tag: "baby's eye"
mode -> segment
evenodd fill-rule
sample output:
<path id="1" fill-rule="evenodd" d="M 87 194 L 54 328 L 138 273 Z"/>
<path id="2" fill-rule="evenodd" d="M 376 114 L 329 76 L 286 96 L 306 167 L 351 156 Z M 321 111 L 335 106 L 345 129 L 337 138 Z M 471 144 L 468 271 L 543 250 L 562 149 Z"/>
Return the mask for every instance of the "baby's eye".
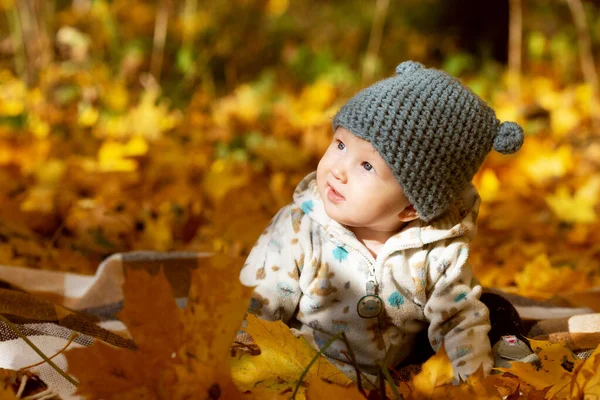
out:
<path id="1" fill-rule="evenodd" d="M 370 171 L 374 170 L 373 166 L 368 162 L 364 162 L 363 164 L 363 168 L 368 171 Z"/>
<path id="2" fill-rule="evenodd" d="M 345 145 L 344 143 L 338 140 L 337 148 L 340 150 L 344 150 L 346 146 Z"/>

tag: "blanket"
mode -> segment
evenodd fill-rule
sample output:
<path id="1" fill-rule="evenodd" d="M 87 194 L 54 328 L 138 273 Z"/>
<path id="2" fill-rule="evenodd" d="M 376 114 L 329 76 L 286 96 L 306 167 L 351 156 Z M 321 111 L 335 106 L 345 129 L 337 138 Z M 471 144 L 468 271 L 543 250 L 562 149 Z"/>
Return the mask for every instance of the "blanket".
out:
<path id="1" fill-rule="evenodd" d="M 100 264 L 95 275 L 85 275 L 0 265 L 0 312 L 47 355 L 53 355 L 65 347 L 74 332 L 79 333 L 68 348 L 89 346 L 97 339 L 119 347 L 135 349 L 135 343 L 127 334 L 127 329 L 116 316 L 123 306 L 122 284 L 127 270 L 143 268 L 154 274 L 162 267 L 171 286 L 178 305 L 184 308 L 190 284 L 190 270 L 202 267 L 210 253 L 137 251 L 111 255 Z M 582 358 L 600 344 L 600 310 L 596 299 L 600 299 L 600 290 L 592 290 L 588 293 L 566 294 L 544 301 L 537 301 L 497 290 L 487 289 L 504 296 L 515 305 L 527 329 L 526 335 L 531 338 L 563 343 Z M 0 321 L 0 368 L 15 370 L 41 361 L 40 357 L 4 323 Z M 46 384 L 49 391 L 64 399 L 81 399 L 75 394 L 75 387 L 49 366 L 44 363 L 30 370 Z M 64 371 L 67 367 L 65 357 L 60 354 L 52 360 Z"/>

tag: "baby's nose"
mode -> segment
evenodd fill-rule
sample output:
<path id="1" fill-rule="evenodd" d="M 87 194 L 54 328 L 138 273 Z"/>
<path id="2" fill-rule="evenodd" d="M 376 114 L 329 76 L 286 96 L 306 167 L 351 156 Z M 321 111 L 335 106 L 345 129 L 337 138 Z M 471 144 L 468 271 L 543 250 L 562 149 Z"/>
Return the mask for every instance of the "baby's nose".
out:
<path id="1" fill-rule="evenodd" d="M 336 166 L 331 169 L 331 172 L 335 179 L 339 180 L 345 183 L 347 178 L 346 174 L 345 169 L 338 166 Z"/>

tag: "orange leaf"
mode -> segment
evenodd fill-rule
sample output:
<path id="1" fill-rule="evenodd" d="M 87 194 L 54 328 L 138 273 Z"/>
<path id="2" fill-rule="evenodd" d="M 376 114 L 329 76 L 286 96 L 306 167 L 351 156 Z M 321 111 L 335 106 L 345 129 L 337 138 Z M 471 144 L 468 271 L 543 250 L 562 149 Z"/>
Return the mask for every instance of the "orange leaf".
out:
<path id="1" fill-rule="evenodd" d="M 494 384 L 494 380 L 489 377 L 484 377 L 483 370 L 480 368 L 473 374 L 468 377 L 467 380 L 459 385 L 454 385 L 450 384 L 445 387 L 445 398 L 448 399 L 501 399 L 502 397 Z"/>
<path id="2" fill-rule="evenodd" d="M 120 315 L 123 321 L 128 327 L 139 347 L 138 351 L 115 348 L 98 341 L 88 348 L 73 349 L 65 353 L 69 367 L 68 371 L 79 380 L 78 393 L 87 398 L 123 398 L 127 392 L 133 391 L 137 393 L 145 387 L 144 392 L 151 393 L 154 399 L 157 392 L 156 385 L 165 368 L 182 342 L 182 333 L 181 312 L 178 308 L 172 295 L 171 289 L 162 272 L 154 276 L 143 270 L 128 270 L 124 286 L 124 308 Z"/>
<path id="3" fill-rule="evenodd" d="M 530 363 L 513 362 L 510 368 L 498 368 L 498 370 L 508 372 L 519 377 L 520 380 L 532 386 L 538 390 L 542 390 L 550 386 L 553 386 L 548 392 L 548 397 L 557 396 L 566 396 L 569 389 L 569 385 L 574 371 L 578 369 L 582 361 L 576 358 L 569 349 L 562 344 L 552 344 L 546 341 L 530 340 L 530 344 L 540 359 L 538 362 Z"/>
<path id="4" fill-rule="evenodd" d="M 243 259 L 234 259 L 221 255 L 215 255 L 209 260 L 209 264 L 192 271 L 192 283 L 184 316 L 185 326 L 184 331 L 185 341 L 178 354 L 183 365 L 178 365 L 175 369 L 177 383 L 172 389 L 171 398 L 195 398 L 217 393 L 223 398 L 230 399 L 241 398 L 241 394 L 232 382 L 229 362 L 231 345 L 242 323 L 249 301 L 252 289 L 242 286 L 238 278 Z"/>
<path id="5" fill-rule="evenodd" d="M 124 396 L 167 399 L 217 397 L 235 399 L 242 396 L 231 380 L 229 362 L 229 349 L 242 321 L 252 289 L 243 287 L 237 278 L 242 264 L 224 256 L 213 256 L 206 265 L 192 271 L 192 280 L 187 309 L 182 313 L 176 306 L 170 287 L 163 274 L 152 277 L 143 270 L 128 270 L 124 287 L 125 307 L 120 316 L 127 325 L 139 348 L 136 352 L 110 347 L 98 341 L 89 348 L 72 350 L 66 353 L 69 364 L 69 371 L 81 381 L 77 392 L 89 398 L 128 398 Z"/>
<path id="6" fill-rule="evenodd" d="M 154 352 L 168 358 L 183 344 L 182 322 L 183 312 L 177 306 L 172 294 L 172 290 L 162 270 L 156 276 L 152 276 L 143 269 L 129 269 L 126 273 L 126 278 L 124 284 L 124 308 L 118 315 L 119 319 L 126 325 L 130 333 L 135 339 L 136 344 L 142 352 Z"/>

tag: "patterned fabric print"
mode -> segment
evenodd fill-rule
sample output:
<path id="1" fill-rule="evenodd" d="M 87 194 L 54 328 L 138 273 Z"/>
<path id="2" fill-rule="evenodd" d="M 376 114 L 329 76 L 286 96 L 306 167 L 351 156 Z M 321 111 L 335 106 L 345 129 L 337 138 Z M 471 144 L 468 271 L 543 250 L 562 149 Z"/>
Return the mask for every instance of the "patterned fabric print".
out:
<path id="1" fill-rule="evenodd" d="M 291 213 L 293 231 L 298 234 L 300 230 L 300 226 L 303 215 L 304 217 L 304 212 L 299 208 L 292 208 Z"/>
<path id="2" fill-rule="evenodd" d="M 468 344 L 466 344 L 457 347 L 455 352 L 454 354 L 450 356 L 451 361 L 454 361 L 465 356 L 469 354 L 473 351 L 473 346 Z M 467 363 L 464 361 L 460 361 L 465 363 Z"/>
<path id="3" fill-rule="evenodd" d="M 375 319 L 376 320 L 367 327 L 368 333 L 368 337 L 370 338 L 370 342 L 374 344 L 377 350 L 381 351 L 385 350 L 385 344 L 383 338 L 382 331 L 379 321 Z"/>
<path id="4" fill-rule="evenodd" d="M 265 268 L 264 266 L 257 270 L 256 275 L 256 279 L 259 280 L 264 280 L 266 277 L 266 273 Z"/>
<path id="5" fill-rule="evenodd" d="M 348 259 L 348 252 L 344 247 L 338 246 L 333 250 L 332 254 L 335 260 L 336 260 L 341 263 L 342 262 Z"/>
<path id="6" fill-rule="evenodd" d="M 348 331 L 349 327 L 349 322 L 345 320 L 334 320 L 336 319 L 332 320 L 332 331 L 335 335 L 336 334 L 340 332 L 344 332 Z"/>
<path id="7" fill-rule="evenodd" d="M 314 208 L 314 204 L 312 200 L 309 200 L 302 203 L 301 208 L 304 213 L 308 214 L 312 212 Z"/>
<path id="8" fill-rule="evenodd" d="M 398 291 L 394 291 L 388 298 L 387 300 L 390 306 L 398 308 L 402 305 L 404 304 L 405 298 Z"/>
<path id="9" fill-rule="evenodd" d="M 295 268 L 294 267 L 294 272 L 289 274 L 294 280 L 299 280 L 299 275 L 302 270 L 303 270 L 304 266 L 304 262 L 305 256 L 303 252 L 298 260 L 294 260 Z"/>
<path id="10" fill-rule="evenodd" d="M 250 313 L 260 317 L 261 316 L 263 315 L 262 310 L 264 306 L 269 304 L 270 300 L 261 296 L 261 295 L 257 293 L 253 293 L 248 311 Z"/>
<path id="11" fill-rule="evenodd" d="M 336 274 L 329 271 L 329 264 L 324 262 L 318 270 L 316 285 L 313 286 L 310 292 L 312 294 L 317 294 L 321 296 L 327 296 L 338 291 L 339 290 L 331 285 L 331 278 Z"/>
<path id="12" fill-rule="evenodd" d="M 293 286 L 288 283 L 284 282 L 281 282 L 276 285 L 277 293 L 281 298 L 284 298 L 292 296 L 295 292 L 295 290 Z"/>
<path id="13" fill-rule="evenodd" d="M 467 318 L 465 315 L 459 315 L 457 308 L 453 307 L 448 311 L 442 312 L 442 320 L 445 321 L 441 324 L 441 328 L 440 332 L 442 336 L 446 336 L 450 331 L 454 329 L 458 332 L 462 330 L 456 327 Z"/>

